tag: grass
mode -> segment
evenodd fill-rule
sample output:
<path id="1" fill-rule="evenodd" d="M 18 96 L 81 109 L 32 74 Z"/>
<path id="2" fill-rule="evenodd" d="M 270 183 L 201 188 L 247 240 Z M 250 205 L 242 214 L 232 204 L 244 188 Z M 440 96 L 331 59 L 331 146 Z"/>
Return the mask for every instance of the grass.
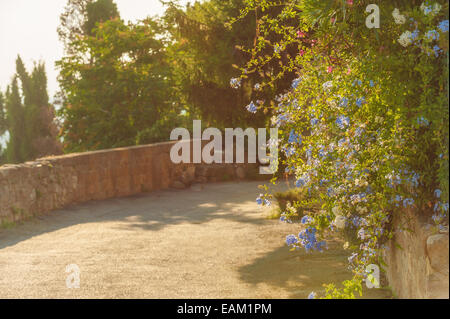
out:
<path id="1" fill-rule="evenodd" d="M 0 224 L 0 228 L 6 229 L 10 229 L 16 226 L 17 224 L 15 222 L 11 222 L 6 220 L 2 220 Z"/>

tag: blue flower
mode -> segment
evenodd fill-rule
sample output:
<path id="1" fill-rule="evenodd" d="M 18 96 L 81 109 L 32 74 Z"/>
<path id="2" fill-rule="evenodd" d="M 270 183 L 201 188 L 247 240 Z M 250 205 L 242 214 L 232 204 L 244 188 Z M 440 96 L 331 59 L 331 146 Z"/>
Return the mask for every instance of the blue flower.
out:
<path id="1" fill-rule="evenodd" d="M 355 86 L 355 84 L 358 84 L 359 86 L 362 85 L 362 81 L 358 79 L 359 80 L 355 80 L 352 85 Z"/>
<path id="2" fill-rule="evenodd" d="M 449 28 L 449 20 L 444 20 L 439 23 L 438 27 L 441 31 L 442 32 L 448 32 Z"/>
<path id="3" fill-rule="evenodd" d="M 340 106 L 345 107 L 347 107 L 348 103 L 348 99 L 345 97 L 343 97 L 340 102 Z"/>
<path id="4" fill-rule="evenodd" d="M 419 117 L 418 119 L 417 117 L 417 123 L 420 125 L 428 126 L 429 125 L 429 121 L 423 117 Z"/>
<path id="5" fill-rule="evenodd" d="M 325 241 L 321 241 L 316 243 L 316 247 L 315 247 L 317 251 L 322 252 L 324 247 L 325 249 L 326 247 L 326 243 Z"/>
<path id="6" fill-rule="evenodd" d="M 364 102 L 365 102 L 365 98 L 363 97 L 361 98 L 357 98 L 356 101 L 356 105 L 359 107 L 361 107 Z"/>
<path id="7" fill-rule="evenodd" d="M 314 125 L 318 124 L 319 120 L 316 118 L 314 118 L 310 120 L 311 127 L 312 126 L 316 126 Z"/>
<path id="8" fill-rule="evenodd" d="M 283 150 L 285 153 L 287 157 L 289 157 L 295 154 L 295 148 L 293 147 L 284 147 Z"/>
<path id="9" fill-rule="evenodd" d="M 256 83 L 254 87 L 255 90 L 260 90 L 261 86 L 259 83 Z"/>
<path id="10" fill-rule="evenodd" d="M 414 203 L 414 199 L 410 198 L 406 198 L 405 200 L 404 198 L 403 204 L 404 208 L 407 208 L 407 206 L 412 206 Z"/>
<path id="11" fill-rule="evenodd" d="M 369 83 L 370 87 L 374 87 L 375 84 L 373 80 L 369 80 L 371 81 Z"/>
<path id="12" fill-rule="evenodd" d="M 307 224 L 313 221 L 313 220 L 310 216 L 306 215 L 303 218 L 302 216 L 301 223 L 303 224 Z"/>
<path id="13" fill-rule="evenodd" d="M 257 112 L 257 108 L 253 101 L 245 108 L 250 112 L 252 113 L 256 113 Z"/>
<path id="14" fill-rule="evenodd" d="M 303 178 L 299 178 L 296 182 L 296 187 L 302 187 L 306 185 L 307 183 L 307 181 Z"/>
<path id="15" fill-rule="evenodd" d="M 289 246 L 293 245 L 297 243 L 298 243 L 298 241 L 295 235 L 288 235 L 286 238 L 286 244 Z"/>
<path id="16" fill-rule="evenodd" d="M 300 83 L 302 79 L 301 78 L 297 78 L 293 80 L 292 85 L 291 85 L 293 89 L 296 89 Z"/>
<path id="17" fill-rule="evenodd" d="M 308 296 L 308 299 L 315 299 L 316 297 L 316 293 L 315 292 L 311 292 Z"/>
<path id="18" fill-rule="evenodd" d="M 241 85 L 241 79 L 237 78 L 232 78 L 230 81 L 230 86 L 235 89 L 239 88 Z"/>
<path id="19" fill-rule="evenodd" d="M 333 188 L 329 187 L 327 190 L 327 195 L 328 197 L 332 197 L 334 195 L 334 191 Z"/>
<path id="20" fill-rule="evenodd" d="M 440 198 L 442 193 L 440 189 L 436 189 L 434 192 L 434 194 L 436 198 Z"/>
<path id="21" fill-rule="evenodd" d="M 436 57 L 438 57 L 441 52 L 443 51 L 438 45 L 434 45 L 433 50 Z"/>
<path id="22" fill-rule="evenodd" d="M 256 203 L 259 205 L 262 205 L 263 201 L 261 197 L 259 197 L 256 199 Z"/>
<path id="23" fill-rule="evenodd" d="M 344 116 L 340 116 L 336 119 L 336 123 L 340 129 L 343 129 L 347 127 L 350 123 L 350 119 L 348 117 Z"/>
<path id="24" fill-rule="evenodd" d="M 429 40 L 438 40 L 440 35 L 439 34 L 436 30 L 430 30 L 425 33 L 425 37 Z"/>
<path id="25" fill-rule="evenodd" d="M 410 37 L 413 41 L 417 39 L 419 34 L 419 32 L 417 29 L 412 32 Z"/>
<path id="26" fill-rule="evenodd" d="M 302 142 L 301 136 L 300 136 L 297 134 L 296 134 L 294 129 L 293 128 L 290 132 L 290 137 L 289 135 L 288 143 L 297 143 L 297 141 L 300 145 Z"/>

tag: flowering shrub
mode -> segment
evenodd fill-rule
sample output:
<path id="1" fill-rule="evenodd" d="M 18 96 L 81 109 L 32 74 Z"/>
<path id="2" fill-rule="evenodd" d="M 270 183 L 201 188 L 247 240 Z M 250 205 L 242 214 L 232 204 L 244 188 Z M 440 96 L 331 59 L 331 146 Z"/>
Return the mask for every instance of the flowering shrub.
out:
<path id="1" fill-rule="evenodd" d="M 280 92 L 274 102 L 251 103 L 247 108 L 251 112 L 272 112 L 272 124 L 280 128 L 281 138 L 278 143 L 285 157 L 283 161 L 287 173 L 295 177 L 297 187 L 307 189 L 310 200 L 301 204 L 313 206 L 320 200 L 321 209 L 301 219 L 307 227 L 297 235 L 287 235 L 286 244 L 293 249 L 321 250 L 327 246 L 324 240 L 326 232 L 343 230 L 352 233 L 357 248 L 348 259 L 355 278 L 344 283 L 344 288 L 340 290 L 331 285 L 327 286 L 326 297 L 354 297 L 354 292 L 361 292 L 361 281 L 367 277 L 366 266 L 371 263 L 384 264 L 380 256 L 386 242 L 396 230 L 389 227 L 393 214 L 401 213 L 401 209 L 414 209 L 428 215 L 440 228 L 448 219 L 448 15 L 448 1 L 427 1 L 420 3 L 413 1 L 379 1 L 382 24 L 379 29 L 368 29 L 365 24 L 365 8 L 371 1 L 291 0 L 276 2 L 261 0 L 248 0 L 238 19 L 253 12 L 258 18 L 259 35 L 255 47 L 246 50 L 253 57 L 242 69 L 242 78 L 232 80 L 232 86 L 254 73 L 263 74 L 257 89 L 274 89 L 279 78 L 293 78 L 290 90 Z M 291 209 L 282 215 L 282 221 L 288 221 L 295 212 Z M 259 196 L 258 203 L 268 203 L 270 194 Z M 266 67 L 275 60 L 279 61 L 278 69 Z M 298 52 L 295 56 L 288 54 L 293 48 Z"/>

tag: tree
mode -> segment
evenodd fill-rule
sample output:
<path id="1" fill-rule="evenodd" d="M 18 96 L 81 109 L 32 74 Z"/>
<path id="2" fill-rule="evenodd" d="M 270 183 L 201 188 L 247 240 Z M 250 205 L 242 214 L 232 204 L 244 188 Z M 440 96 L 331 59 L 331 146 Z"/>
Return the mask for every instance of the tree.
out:
<path id="1" fill-rule="evenodd" d="M 64 121 L 61 132 L 64 139 L 66 151 L 82 151 L 132 145 L 169 138 L 169 134 L 160 128 L 165 123 L 176 126 L 176 122 L 169 123 L 179 113 L 178 106 L 172 103 L 172 92 L 171 71 L 166 59 L 165 49 L 166 43 L 162 35 L 163 30 L 157 20 L 147 19 L 137 24 L 126 24 L 117 18 L 98 25 L 91 36 L 86 36 L 70 45 L 75 55 L 65 57 L 56 63 L 60 69 L 60 85 L 65 97 L 60 113 Z M 151 136 L 152 132 L 159 132 L 165 136 Z"/>
<path id="2" fill-rule="evenodd" d="M 15 163 L 23 162 L 47 155 L 58 154 L 61 152 L 60 144 L 56 137 L 57 133 L 56 125 L 53 123 L 54 115 L 53 107 L 49 104 L 47 90 L 47 81 L 44 64 L 40 63 L 35 65 L 31 75 L 27 72 L 23 63 L 19 55 L 16 61 L 16 74 L 10 86 L 8 87 L 6 97 L 6 127 L 10 136 L 6 150 L 6 158 L 8 162 Z M 21 86 L 20 91 L 18 80 L 20 80 Z"/>
<path id="3" fill-rule="evenodd" d="M 86 20 L 83 26 L 83 30 L 85 35 L 94 35 L 93 29 L 96 27 L 97 23 L 100 23 L 117 18 L 120 18 L 120 15 L 118 11 L 117 6 L 112 0 L 98 0 L 94 2 L 89 2 L 86 6 Z"/>
<path id="4" fill-rule="evenodd" d="M 68 0 L 63 13 L 60 16 L 60 24 L 57 30 L 60 41 L 62 41 L 67 54 L 75 54 L 71 50 L 71 43 L 85 35 L 92 35 L 92 30 L 97 24 L 120 16 L 116 4 L 111 0 Z"/>
<path id="5" fill-rule="evenodd" d="M 6 116 L 6 112 L 4 108 L 4 97 L 1 91 L 0 93 L 0 139 L 2 138 L 7 129 Z M 0 142 L 0 165 L 5 162 L 5 155 L 2 144 Z"/>
<path id="6" fill-rule="evenodd" d="M 10 163 L 18 163 L 26 161 L 25 152 L 26 136 L 23 134 L 25 130 L 25 115 L 24 108 L 22 104 L 18 85 L 17 76 L 15 76 L 6 92 L 6 101 L 7 119 L 8 129 L 10 136 L 6 150 L 6 160 Z"/>
<path id="7" fill-rule="evenodd" d="M 7 129 L 6 120 L 6 112 L 4 108 L 5 106 L 4 97 L 1 91 L 0 94 L 0 137 L 5 133 Z"/>
<path id="8" fill-rule="evenodd" d="M 85 33 L 83 27 L 86 22 L 86 8 L 88 3 L 92 2 L 92 0 L 68 0 L 63 13 L 60 16 L 60 24 L 57 30 L 60 41 L 62 41 L 64 45 L 65 50 L 67 54 L 71 54 L 70 49 L 70 44 Z"/>
<path id="9" fill-rule="evenodd" d="M 292 73 L 285 78 L 279 80 L 275 87 L 267 87 L 257 91 L 252 90 L 255 85 L 265 82 L 260 78 L 268 76 L 263 72 L 246 73 L 246 82 L 238 91 L 230 87 L 230 79 L 240 74 L 237 66 L 242 65 L 252 57 L 251 53 L 241 48 L 251 46 L 259 39 L 259 15 L 257 11 L 235 22 L 232 28 L 227 25 L 238 14 L 246 1 L 240 0 L 208 0 L 190 5 L 184 10 L 173 3 L 167 3 L 168 7 L 165 15 L 166 27 L 173 40 L 167 51 L 171 59 L 181 98 L 191 108 L 189 111 L 199 116 L 210 124 L 221 128 L 235 126 L 255 125 L 259 126 L 264 125 L 270 113 L 259 113 L 255 115 L 249 113 L 244 106 L 253 101 L 257 104 L 272 99 L 278 89 L 283 89 L 290 86 L 290 81 L 296 76 Z M 266 72 L 270 71 L 278 66 L 278 61 L 266 66 Z M 296 54 L 294 49 L 291 54 Z"/>

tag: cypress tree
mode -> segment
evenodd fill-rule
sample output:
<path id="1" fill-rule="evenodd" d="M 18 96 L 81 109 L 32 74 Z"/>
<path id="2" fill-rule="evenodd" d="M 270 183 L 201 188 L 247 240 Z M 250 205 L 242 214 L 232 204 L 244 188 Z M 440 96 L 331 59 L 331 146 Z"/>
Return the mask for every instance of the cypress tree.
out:
<path id="1" fill-rule="evenodd" d="M 18 85 L 17 77 L 15 76 L 12 81 L 11 85 L 7 87 L 6 98 L 7 123 L 10 136 L 6 150 L 6 160 L 10 163 L 19 163 L 25 161 L 25 145 L 24 141 L 26 137 L 24 133 L 25 129 L 25 116 Z"/>
<path id="2" fill-rule="evenodd" d="M 5 106 L 4 96 L 3 95 L 1 91 L 0 94 L 0 137 L 5 133 L 7 129 L 6 120 L 6 112 L 4 108 Z"/>
<path id="3" fill-rule="evenodd" d="M 38 158 L 46 155 L 61 154 L 61 149 L 60 143 L 57 139 L 57 129 L 54 121 L 54 110 L 52 105 L 50 105 L 47 90 L 47 81 L 44 63 L 36 63 L 31 74 L 27 72 L 19 55 L 16 61 L 16 71 L 17 73 L 7 91 L 6 105 L 7 113 L 6 117 L 8 130 L 10 137 L 6 151 L 6 161 L 12 163 L 18 163 Z M 18 80 L 20 80 L 22 96 L 20 93 Z"/>

